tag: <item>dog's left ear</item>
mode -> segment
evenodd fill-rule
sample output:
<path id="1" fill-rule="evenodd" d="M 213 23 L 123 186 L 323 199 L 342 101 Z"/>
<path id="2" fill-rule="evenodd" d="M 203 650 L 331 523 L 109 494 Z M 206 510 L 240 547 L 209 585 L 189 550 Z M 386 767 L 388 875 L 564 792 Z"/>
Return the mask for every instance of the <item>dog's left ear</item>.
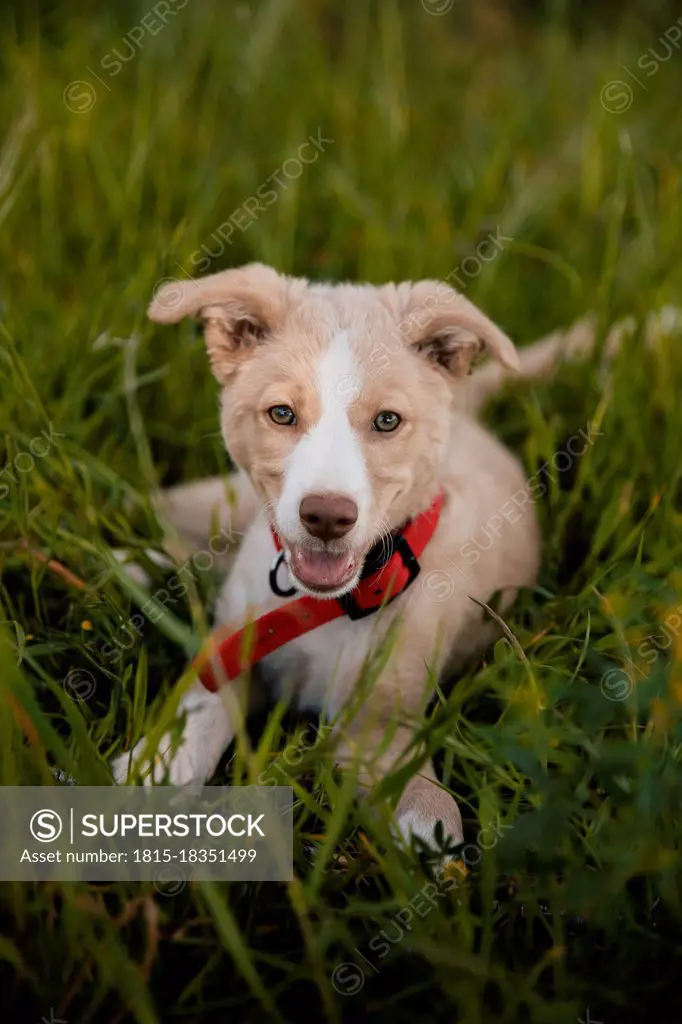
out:
<path id="1" fill-rule="evenodd" d="M 463 295 L 441 282 L 423 281 L 412 286 L 403 309 L 399 328 L 402 338 L 426 358 L 456 377 L 465 376 L 471 372 L 472 361 L 485 350 L 510 371 L 520 370 L 519 358 L 514 344 L 497 326 Z"/>

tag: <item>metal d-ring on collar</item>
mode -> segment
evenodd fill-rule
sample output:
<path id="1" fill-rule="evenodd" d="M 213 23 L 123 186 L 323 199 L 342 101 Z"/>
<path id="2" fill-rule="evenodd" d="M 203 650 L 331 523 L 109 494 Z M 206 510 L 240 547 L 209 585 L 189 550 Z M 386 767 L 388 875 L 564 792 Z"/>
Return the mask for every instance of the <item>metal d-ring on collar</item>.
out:
<path id="1" fill-rule="evenodd" d="M 285 564 L 285 551 L 280 551 L 275 557 L 272 563 L 269 574 L 269 579 L 270 587 L 274 594 L 284 598 L 293 596 L 298 592 L 296 587 L 292 585 L 289 589 L 282 589 L 279 584 L 277 578 L 279 570 L 283 563 Z"/>

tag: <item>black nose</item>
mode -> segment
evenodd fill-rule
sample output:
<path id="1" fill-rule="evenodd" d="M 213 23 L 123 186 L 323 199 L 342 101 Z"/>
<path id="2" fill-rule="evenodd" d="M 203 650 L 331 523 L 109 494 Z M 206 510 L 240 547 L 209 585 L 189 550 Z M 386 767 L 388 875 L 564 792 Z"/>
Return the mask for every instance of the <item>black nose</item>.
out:
<path id="1" fill-rule="evenodd" d="M 302 500 L 299 509 L 299 514 L 301 521 L 309 533 L 316 538 L 326 541 L 342 537 L 350 531 L 357 521 L 358 511 L 356 503 L 350 498 L 337 494 L 314 494 L 306 497 Z"/>

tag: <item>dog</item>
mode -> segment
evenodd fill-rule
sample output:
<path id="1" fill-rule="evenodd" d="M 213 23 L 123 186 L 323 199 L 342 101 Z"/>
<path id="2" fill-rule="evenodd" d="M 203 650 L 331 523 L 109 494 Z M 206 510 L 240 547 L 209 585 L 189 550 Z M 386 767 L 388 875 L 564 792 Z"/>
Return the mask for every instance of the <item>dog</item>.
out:
<path id="1" fill-rule="evenodd" d="M 436 280 L 382 285 L 312 283 L 255 263 L 192 281 L 168 283 L 157 291 L 147 313 L 154 323 L 171 324 L 190 316 L 201 320 L 211 367 L 221 388 L 220 419 L 223 439 L 237 471 L 226 479 L 201 480 L 161 493 L 159 513 L 198 549 L 217 524 L 243 538 L 217 602 L 215 624 L 235 631 L 253 619 L 307 597 L 322 616 L 360 592 L 367 558 L 398 549 L 411 524 L 426 523 L 428 536 L 404 588 L 392 596 L 388 587 L 372 614 L 342 614 L 275 648 L 248 673 L 228 684 L 231 712 L 220 696 L 198 683 L 183 697 L 184 733 L 174 748 L 168 734 L 152 764 L 145 739 L 113 762 L 114 779 L 120 784 L 140 774 L 146 783 L 203 784 L 210 778 L 244 715 L 267 691 L 338 722 L 372 654 L 390 641 L 389 652 L 352 722 L 344 722 L 337 751 L 339 764 L 357 765 L 361 786 L 370 787 L 414 754 L 411 724 L 426 710 L 435 679 L 452 672 L 499 635 L 499 625 L 484 609 L 496 593 L 502 615 L 520 588 L 535 584 L 540 564 L 540 537 L 535 507 L 521 462 L 475 419 L 485 400 L 509 380 L 549 376 L 561 358 L 590 351 L 595 326 L 587 320 L 518 352 L 510 339 L 464 295 Z M 439 784 L 430 760 L 408 780 L 393 813 L 397 834 L 432 844 L 438 823 L 455 844 L 463 841 L 461 817 L 455 798 Z M 492 361 L 472 372 L 474 362 L 484 352 Z"/>

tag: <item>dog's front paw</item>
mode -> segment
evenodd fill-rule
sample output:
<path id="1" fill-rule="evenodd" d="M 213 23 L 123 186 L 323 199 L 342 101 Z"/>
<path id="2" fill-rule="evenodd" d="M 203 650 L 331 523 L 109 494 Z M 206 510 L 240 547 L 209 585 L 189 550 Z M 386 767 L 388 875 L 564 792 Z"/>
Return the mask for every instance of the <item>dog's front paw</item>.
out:
<path id="1" fill-rule="evenodd" d="M 451 845 L 457 845 L 463 842 L 463 832 L 460 812 L 456 802 L 449 794 L 435 784 L 425 779 L 416 779 L 406 790 L 398 804 L 396 811 L 396 821 L 399 834 L 409 844 L 413 837 L 417 837 L 432 848 L 436 848 L 435 836 L 438 823 L 442 826 L 443 838 L 447 837 Z"/>
<path id="2" fill-rule="evenodd" d="M 118 757 L 111 763 L 115 782 L 120 784 L 141 782 L 146 785 L 166 782 L 174 786 L 204 785 L 214 773 L 224 752 L 234 736 L 234 730 L 228 717 L 222 699 L 217 695 L 208 693 L 199 684 L 183 698 L 181 710 L 187 716 L 181 735 L 168 733 L 163 736 L 156 751 L 147 751 L 147 741 L 144 737 L 133 749 Z"/>
<path id="3" fill-rule="evenodd" d="M 160 784 L 166 782 L 174 786 L 201 785 L 206 781 L 201 768 L 185 741 L 173 748 L 170 734 L 166 734 L 160 742 L 158 751 L 151 759 L 145 755 L 147 744 L 146 737 L 138 742 L 133 749 L 115 758 L 111 764 L 113 777 L 116 784 L 136 783 L 140 781 L 144 785 Z"/>

